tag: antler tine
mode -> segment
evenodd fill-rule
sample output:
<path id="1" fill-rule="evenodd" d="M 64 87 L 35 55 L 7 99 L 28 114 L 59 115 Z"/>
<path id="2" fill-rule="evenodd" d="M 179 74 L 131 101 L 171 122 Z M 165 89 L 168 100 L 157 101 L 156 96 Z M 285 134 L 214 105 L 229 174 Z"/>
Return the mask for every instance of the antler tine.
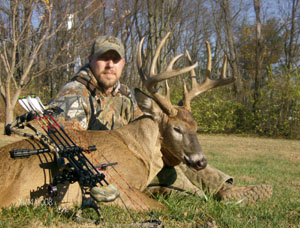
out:
<path id="1" fill-rule="evenodd" d="M 191 77 L 192 83 L 192 87 L 195 87 L 197 85 L 196 74 L 194 69 L 192 70 L 191 71 Z M 192 60 L 190 54 L 188 50 L 186 50 L 187 57 L 190 63 L 192 63 Z"/>
<path id="2" fill-rule="evenodd" d="M 140 42 L 138 50 L 137 62 L 138 70 L 140 76 L 144 85 L 145 81 L 146 83 L 146 77 L 142 68 L 143 68 L 143 62 L 142 57 L 143 53 L 142 48 L 145 37 L 143 37 Z"/>
<path id="3" fill-rule="evenodd" d="M 195 79 L 194 81 L 192 78 L 192 87 L 190 91 L 188 92 L 185 85 L 184 86 L 184 97 L 182 101 L 183 106 L 189 110 L 191 110 L 190 103 L 190 102 L 193 98 L 206 91 L 213 88 L 231 83 L 235 81 L 235 77 L 226 78 L 226 73 L 227 57 L 225 54 L 223 62 L 222 72 L 218 80 L 213 80 L 210 78 L 211 72 L 211 52 L 210 45 L 208 41 L 206 41 L 207 53 L 208 57 L 207 58 L 207 71 L 204 82 L 202 84 L 198 84 Z M 196 76 L 192 74 L 195 73 L 191 71 L 192 75 L 192 77 Z M 188 54 L 189 61 L 191 61 L 190 57 Z"/>
<path id="4" fill-rule="evenodd" d="M 207 56 L 207 70 L 210 74 L 211 72 L 211 51 L 210 44 L 207 40 L 205 43 L 206 45 L 208 58 Z"/>
<path id="5" fill-rule="evenodd" d="M 183 81 L 183 98 L 181 102 L 179 103 L 181 104 L 187 109 L 190 111 L 191 111 L 190 102 L 188 99 L 188 93 L 189 93 L 187 88 L 186 83 L 187 82 Z M 191 87 L 194 88 L 197 86 L 196 74 L 194 69 L 190 71 L 191 79 Z M 192 60 L 188 50 L 186 50 L 187 57 L 189 61 L 189 63 L 192 63 Z"/>
<path id="6" fill-rule="evenodd" d="M 166 72 L 171 71 L 173 68 L 174 64 L 179 58 L 183 56 L 183 54 L 180 54 L 178 55 L 171 60 L 166 69 Z"/>
<path id="7" fill-rule="evenodd" d="M 150 76 L 152 77 L 156 74 L 156 70 L 157 60 L 163 46 L 167 38 L 169 37 L 170 33 L 169 31 L 162 40 L 160 44 L 156 50 L 155 54 L 153 58 L 152 65 L 151 63 Z"/>
<path id="8" fill-rule="evenodd" d="M 165 83 L 166 93 L 166 95 L 165 95 L 168 100 L 170 100 L 170 90 L 168 85 L 168 81 L 166 79 Z"/>

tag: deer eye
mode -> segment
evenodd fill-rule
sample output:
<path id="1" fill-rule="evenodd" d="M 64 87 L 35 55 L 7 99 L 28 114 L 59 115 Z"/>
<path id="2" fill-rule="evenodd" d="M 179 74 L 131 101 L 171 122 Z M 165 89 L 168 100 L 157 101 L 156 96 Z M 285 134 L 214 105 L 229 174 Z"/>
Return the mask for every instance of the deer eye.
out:
<path id="1" fill-rule="evenodd" d="M 182 134 L 182 132 L 180 128 L 176 127 L 174 127 L 174 130 L 178 133 Z"/>

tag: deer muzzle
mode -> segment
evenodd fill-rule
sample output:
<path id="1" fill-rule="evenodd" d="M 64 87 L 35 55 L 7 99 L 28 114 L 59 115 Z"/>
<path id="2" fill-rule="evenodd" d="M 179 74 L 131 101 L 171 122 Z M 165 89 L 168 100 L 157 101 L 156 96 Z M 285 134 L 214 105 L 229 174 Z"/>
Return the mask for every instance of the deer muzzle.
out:
<path id="1" fill-rule="evenodd" d="M 207 165 L 207 161 L 205 157 L 204 156 L 200 156 L 196 155 L 197 156 L 193 156 L 187 157 L 189 156 L 184 156 L 184 158 L 186 165 L 198 171 L 204 169 Z"/>

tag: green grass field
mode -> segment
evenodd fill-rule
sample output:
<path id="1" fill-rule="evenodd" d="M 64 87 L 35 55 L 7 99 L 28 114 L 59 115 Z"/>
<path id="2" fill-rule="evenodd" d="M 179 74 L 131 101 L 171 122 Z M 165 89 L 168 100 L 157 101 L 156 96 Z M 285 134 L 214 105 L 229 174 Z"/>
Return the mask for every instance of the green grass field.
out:
<path id="1" fill-rule="evenodd" d="M 273 185 L 273 196 L 269 202 L 246 206 L 231 204 L 224 204 L 216 201 L 208 195 L 208 201 L 202 200 L 195 196 L 188 196 L 184 197 L 174 194 L 167 198 L 157 197 L 166 206 L 167 210 L 160 212 L 154 211 L 154 215 L 162 221 L 166 227 L 260 227 L 300 228 L 300 140 L 294 140 L 274 139 L 234 136 L 199 135 L 199 139 L 211 165 L 234 177 L 235 184 L 241 186 L 263 183 Z M 20 207 L 3 208 L 0 217 L 0 227 L 96 227 L 90 223 L 78 224 L 73 219 L 77 209 L 67 210 L 61 210 L 57 207 L 37 206 L 22 206 Z M 116 224 L 125 223 L 129 225 L 118 225 L 121 227 L 138 227 L 130 224 L 151 218 L 147 215 L 131 211 L 131 215 L 125 210 L 119 208 L 102 205 L 101 210 L 105 219 L 105 224 L 97 227 L 118 227 Z M 7 143 L 6 136 L 1 136 L 0 145 Z M 94 211 L 88 211 L 85 217 L 95 217 Z M 10 142 L 19 138 L 11 138 Z"/>

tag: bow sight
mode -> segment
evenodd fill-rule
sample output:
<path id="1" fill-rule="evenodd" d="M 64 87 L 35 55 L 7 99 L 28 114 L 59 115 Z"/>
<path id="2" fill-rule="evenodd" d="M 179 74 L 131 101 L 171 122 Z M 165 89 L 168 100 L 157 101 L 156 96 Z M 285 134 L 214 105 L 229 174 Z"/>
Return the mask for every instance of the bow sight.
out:
<path id="1" fill-rule="evenodd" d="M 86 208 L 93 208 L 96 212 L 99 219 L 93 222 L 98 223 L 102 217 L 98 206 L 95 201 L 100 202 L 106 202 L 115 200 L 119 196 L 119 192 L 117 188 L 107 182 L 105 178 L 105 174 L 98 170 L 104 170 L 109 166 L 115 165 L 118 163 L 107 163 L 96 166 L 93 165 L 83 152 L 94 151 L 96 150 L 96 146 L 90 146 L 86 149 L 83 148 L 77 145 L 65 131 L 61 125 L 54 119 L 53 115 L 62 111 L 58 109 L 46 109 L 38 97 L 29 97 L 18 99 L 20 105 L 28 112 L 23 115 L 17 117 L 15 121 L 5 127 L 6 134 L 10 135 L 12 133 L 20 134 L 25 137 L 36 138 L 43 144 L 45 148 L 39 149 L 33 149 L 21 148 L 10 150 L 10 156 L 15 159 L 20 158 L 27 158 L 33 155 L 36 155 L 44 153 L 53 153 L 57 162 L 59 173 L 53 177 L 51 182 L 48 186 L 48 193 L 50 197 L 55 197 L 57 194 L 57 185 L 60 184 L 78 182 L 81 188 L 82 194 L 82 203 L 81 208 L 77 214 L 77 220 L 85 220 L 81 216 L 81 211 Z M 94 192 L 101 193 L 103 187 L 109 191 L 109 199 L 100 198 L 92 194 Z M 40 133 L 35 127 L 30 124 L 31 120 L 36 120 L 46 135 Z M 20 132 L 20 129 L 24 129 L 26 127 L 32 130 L 34 134 Z"/>

